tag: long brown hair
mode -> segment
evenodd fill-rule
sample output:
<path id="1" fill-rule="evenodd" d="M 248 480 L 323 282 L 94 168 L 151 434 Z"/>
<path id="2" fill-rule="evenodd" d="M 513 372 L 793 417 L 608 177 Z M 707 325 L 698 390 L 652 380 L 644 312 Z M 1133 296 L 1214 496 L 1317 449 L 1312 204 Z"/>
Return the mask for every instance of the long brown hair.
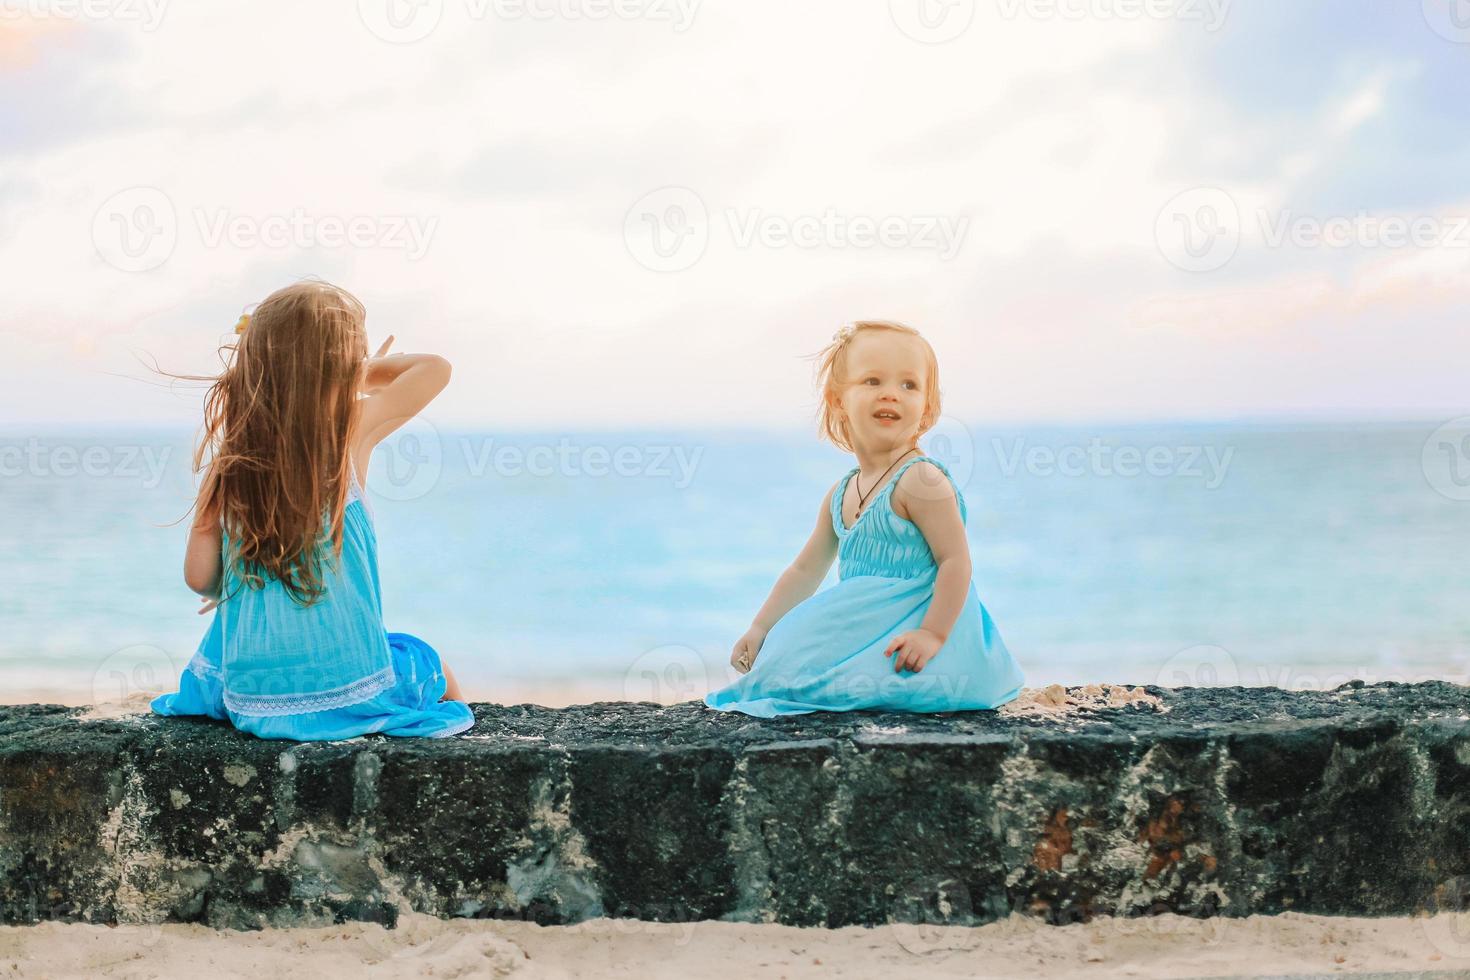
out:
<path id="1" fill-rule="evenodd" d="M 267 577 L 277 579 L 296 603 L 310 606 L 325 593 L 322 573 L 326 541 L 330 540 L 332 557 L 340 556 L 349 482 L 350 452 L 359 422 L 358 390 L 361 367 L 366 354 L 365 307 L 349 292 L 313 278 L 276 290 L 256 307 L 236 342 L 221 347 L 225 368 L 213 381 L 204 399 L 204 428 L 194 455 L 195 473 L 207 468 L 197 503 L 200 513 L 220 516 L 228 544 L 224 551 L 227 567 L 246 585 L 260 589 Z"/>

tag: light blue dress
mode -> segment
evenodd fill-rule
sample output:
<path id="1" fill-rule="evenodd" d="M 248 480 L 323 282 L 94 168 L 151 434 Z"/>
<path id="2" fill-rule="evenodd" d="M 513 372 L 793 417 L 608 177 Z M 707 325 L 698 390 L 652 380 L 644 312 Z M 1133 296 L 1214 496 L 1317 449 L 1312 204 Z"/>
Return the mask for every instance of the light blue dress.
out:
<path id="1" fill-rule="evenodd" d="M 181 676 L 178 692 L 157 697 L 151 703 L 152 712 L 167 716 L 206 716 L 231 722 L 236 728 L 265 739 L 336 740 L 372 733 L 396 736 L 446 737 L 466 731 L 475 723 L 471 709 L 462 702 L 440 701 L 448 685 L 436 650 L 413 635 L 387 632 L 383 626 L 375 534 L 371 513 L 354 471 L 344 518 L 341 560 L 323 562 L 324 595 L 310 607 L 298 605 L 275 578 L 258 589 L 242 586 L 227 564 L 222 593 L 232 596 L 216 607 L 211 625 Z"/>
<path id="2" fill-rule="evenodd" d="M 939 712 L 995 708 L 1017 697 L 1025 679 L 970 583 L 967 600 L 944 645 L 921 671 L 894 672 L 894 656 L 884 656 L 888 644 L 897 634 L 919 628 L 933 598 L 937 566 L 919 527 L 893 512 L 890 495 L 905 471 L 922 459 L 934 464 L 954 483 L 948 469 L 936 459 L 921 456 L 907 461 L 849 528 L 843 526 L 841 504 L 848 481 L 859 471 L 855 468 L 842 478 L 832 495 L 831 519 L 839 544 L 839 582 L 795 606 L 771 628 L 750 671 L 725 687 L 705 695 L 706 706 L 765 718 L 822 711 L 881 710 Z M 953 486 L 963 521 L 968 511 L 958 487 Z"/>

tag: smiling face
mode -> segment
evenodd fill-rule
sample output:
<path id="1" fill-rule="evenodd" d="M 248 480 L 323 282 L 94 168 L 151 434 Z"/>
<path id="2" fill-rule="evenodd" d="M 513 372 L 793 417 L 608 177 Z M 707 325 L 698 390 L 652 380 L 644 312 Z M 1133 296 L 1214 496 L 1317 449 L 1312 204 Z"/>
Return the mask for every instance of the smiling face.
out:
<path id="1" fill-rule="evenodd" d="M 873 329 L 860 331 L 851 340 L 845 353 L 845 368 L 838 391 L 836 408 L 844 422 L 853 446 L 877 453 L 898 447 L 911 447 L 934 422 L 928 415 L 930 377 L 928 350 L 919 337 L 891 330 Z"/>

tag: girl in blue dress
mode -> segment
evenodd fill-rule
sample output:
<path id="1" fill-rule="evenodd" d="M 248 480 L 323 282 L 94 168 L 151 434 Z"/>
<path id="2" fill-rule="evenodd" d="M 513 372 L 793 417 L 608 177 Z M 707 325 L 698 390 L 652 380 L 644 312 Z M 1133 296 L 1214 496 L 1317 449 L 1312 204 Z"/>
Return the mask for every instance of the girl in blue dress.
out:
<path id="1" fill-rule="evenodd" d="M 392 336 L 368 359 L 364 308 L 355 297 L 329 284 L 310 279 L 274 292 L 236 326 L 238 341 L 205 398 L 205 430 L 194 458 L 197 471 L 208 454 L 185 558 L 185 582 L 204 599 L 200 614 L 213 611 L 212 623 L 180 679 L 178 692 L 157 697 L 151 707 L 156 714 L 209 716 L 266 739 L 327 740 L 376 733 L 398 736 L 449 736 L 469 729 L 475 720 L 453 677 L 432 647 L 412 635 L 384 630 L 374 527 L 361 480 L 375 445 L 423 409 L 449 382 L 450 364 L 436 355 L 386 355 Z"/>
<path id="2" fill-rule="evenodd" d="M 932 347 L 912 328 L 886 321 L 864 321 L 842 329 L 820 356 L 821 430 L 830 441 L 855 455 L 858 464 L 824 496 L 814 531 L 733 649 L 730 662 L 744 676 L 704 697 L 708 707 L 760 717 L 869 709 L 935 712 L 996 708 L 1019 695 L 1024 677 L 972 586 L 963 497 L 941 461 L 923 455 L 917 441 L 940 417 L 938 366 Z M 839 559 L 839 583 L 814 595 L 835 558 Z"/>

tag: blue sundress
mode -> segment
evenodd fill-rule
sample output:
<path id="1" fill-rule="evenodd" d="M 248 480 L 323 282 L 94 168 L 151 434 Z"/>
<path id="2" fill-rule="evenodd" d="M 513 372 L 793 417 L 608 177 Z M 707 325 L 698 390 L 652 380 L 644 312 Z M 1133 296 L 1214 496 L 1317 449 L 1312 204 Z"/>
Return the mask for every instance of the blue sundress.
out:
<path id="1" fill-rule="evenodd" d="M 447 737 L 471 729 L 475 719 L 467 703 L 440 700 L 448 686 L 438 654 L 429 644 L 411 634 L 387 632 L 383 626 L 375 533 L 371 513 L 354 469 L 345 510 L 341 558 L 323 562 L 324 595 L 311 607 L 296 604 L 278 580 L 268 579 L 263 588 L 243 587 L 226 562 L 222 592 L 230 597 L 215 607 L 213 619 L 194 656 L 181 674 L 178 692 L 157 697 L 150 703 L 153 713 L 168 716 L 209 716 L 265 739 L 338 740 L 373 733 L 395 736 Z"/>
<path id="2" fill-rule="evenodd" d="M 884 655 L 889 642 L 900 633 L 919 628 L 932 600 L 938 567 L 919 527 L 895 513 L 890 502 L 893 490 L 908 468 L 923 459 L 939 467 L 954 488 L 962 520 L 968 516 L 964 499 L 947 468 L 937 459 L 921 456 L 907 461 L 849 528 L 843 526 L 841 504 L 848 481 L 859 471 L 855 467 L 835 487 L 831 503 L 831 522 L 839 543 L 839 582 L 791 608 L 769 631 L 751 669 L 732 683 L 705 696 L 704 703 L 711 708 L 765 718 L 822 711 L 891 710 L 927 713 L 995 708 L 1019 696 L 1025 678 L 971 584 L 965 604 L 948 638 L 922 671 L 894 671 L 894 655 Z"/>

